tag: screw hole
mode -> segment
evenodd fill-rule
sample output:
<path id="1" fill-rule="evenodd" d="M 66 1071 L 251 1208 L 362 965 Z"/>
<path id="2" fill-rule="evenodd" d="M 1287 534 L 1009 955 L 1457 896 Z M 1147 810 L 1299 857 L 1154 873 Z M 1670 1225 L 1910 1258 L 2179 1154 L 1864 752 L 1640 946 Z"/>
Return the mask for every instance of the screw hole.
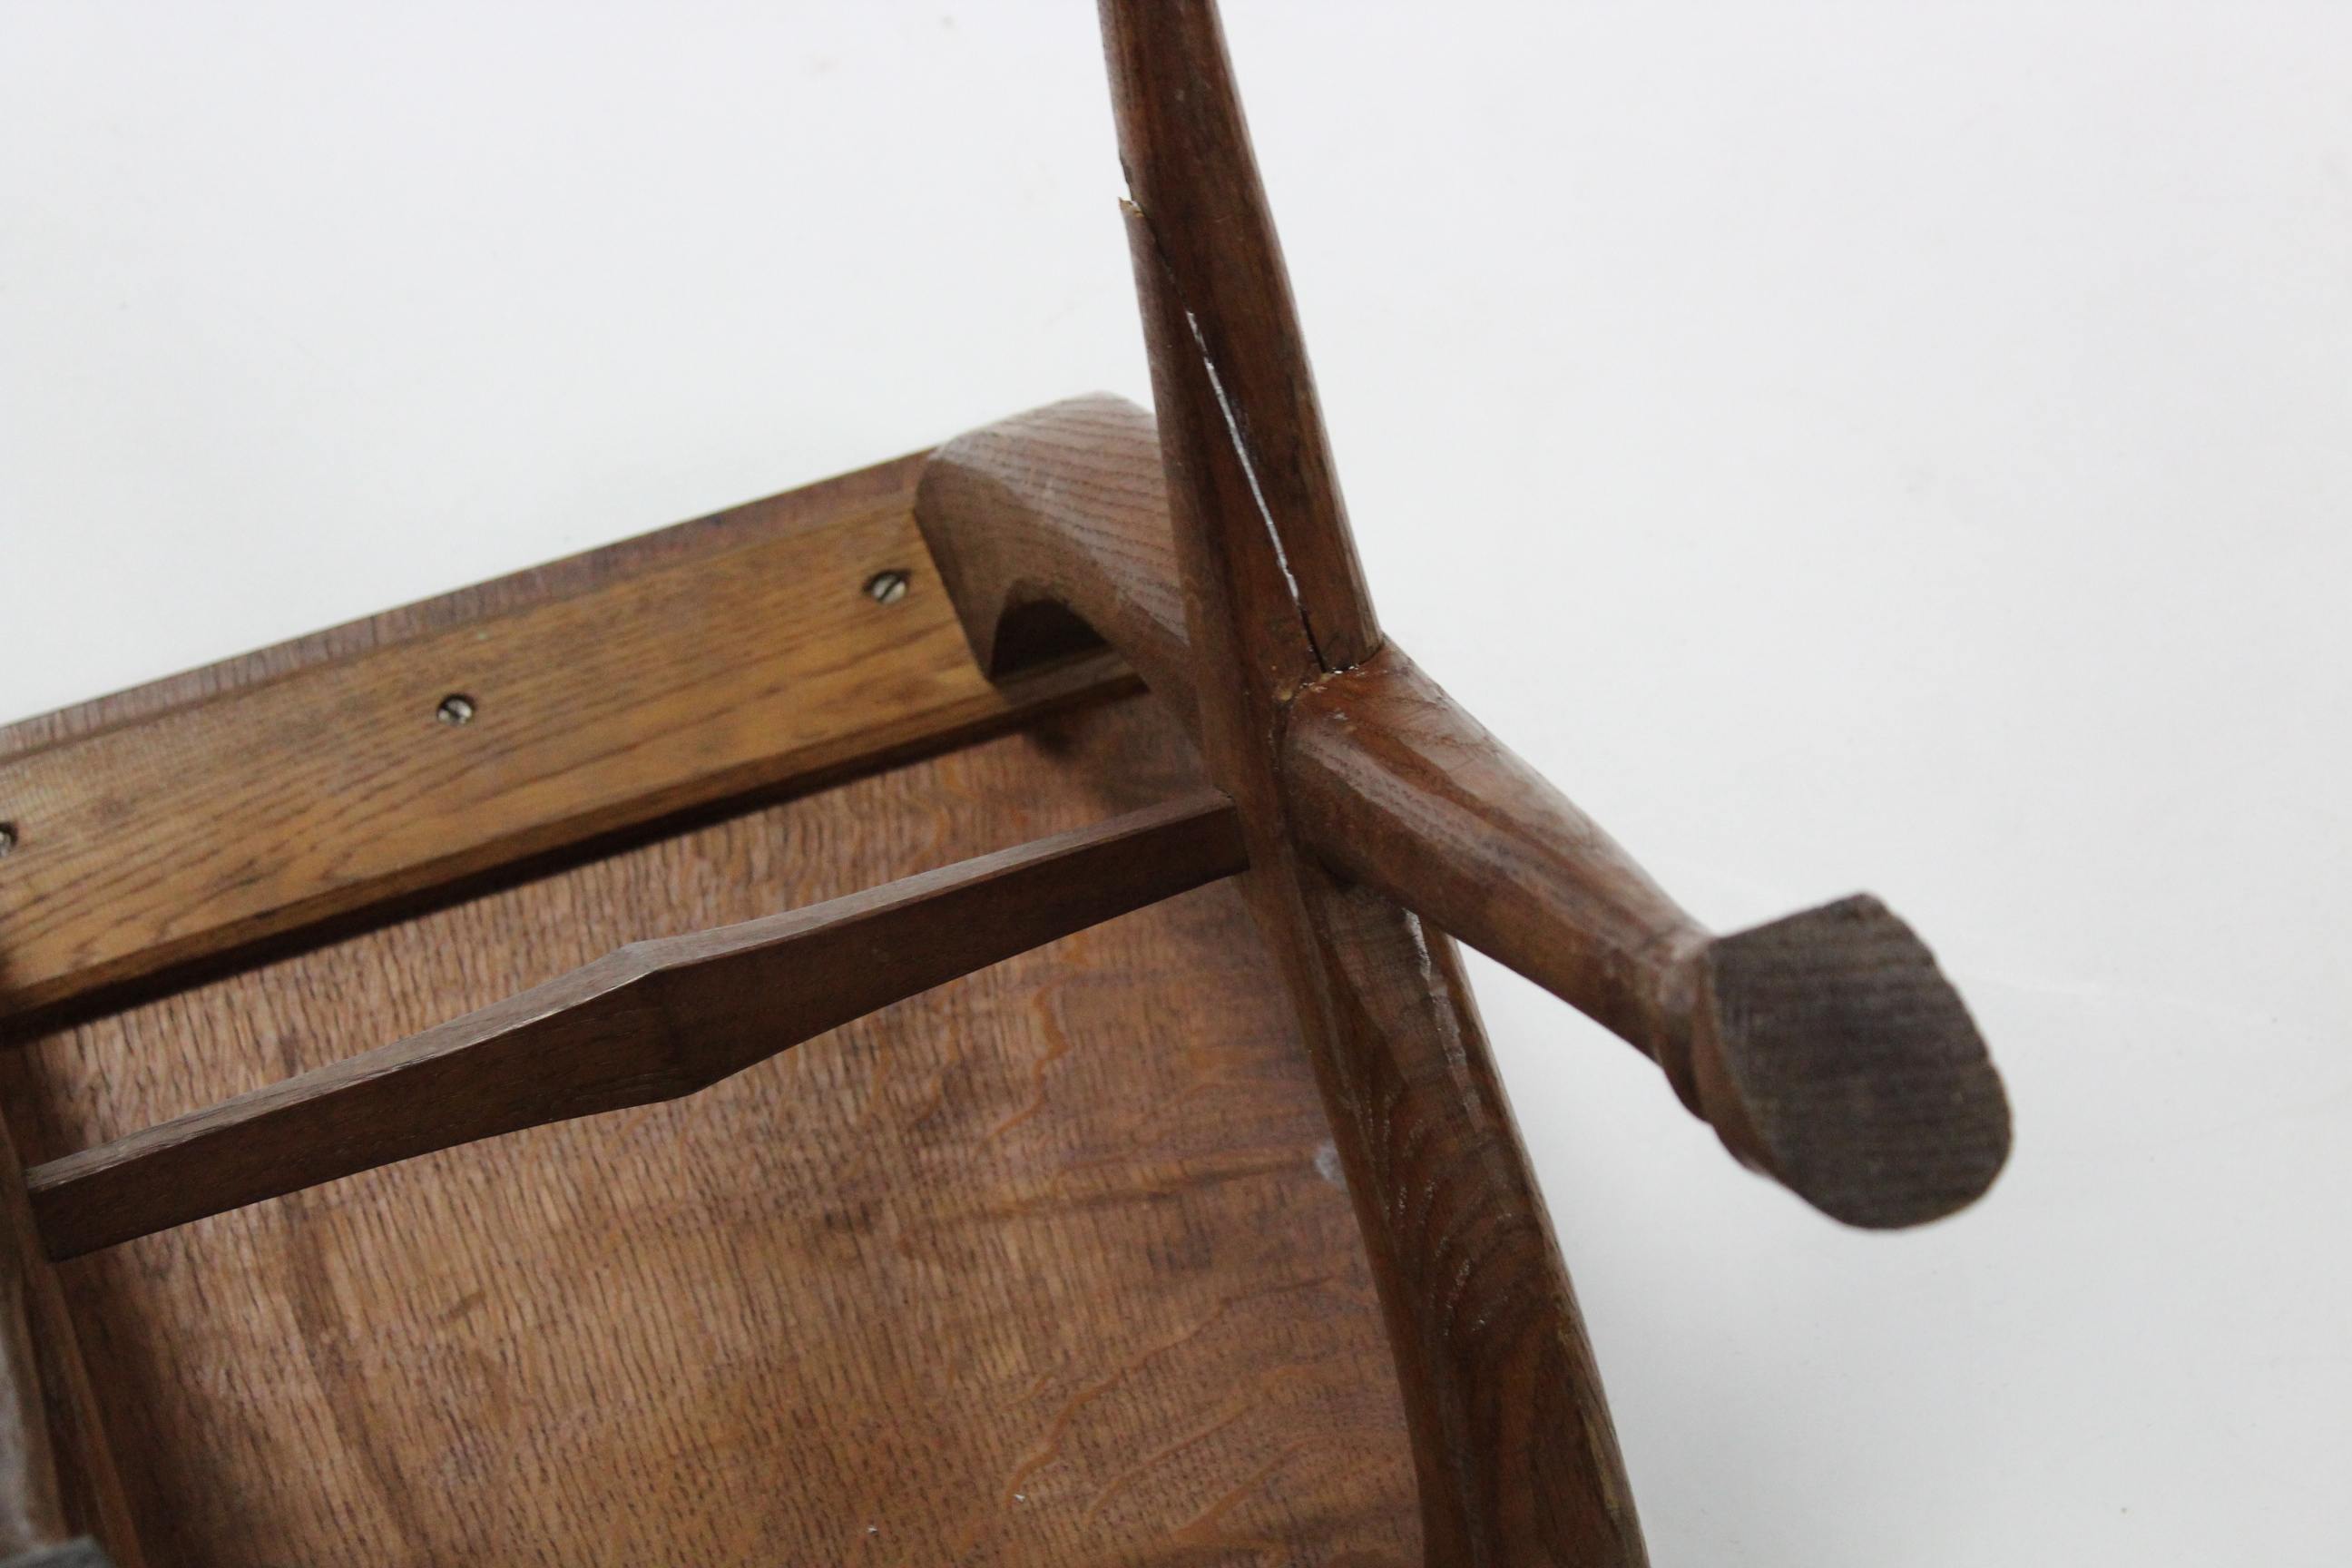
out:
<path id="1" fill-rule="evenodd" d="M 16 848 L 19 841 L 16 825 L 12 822 L 0 822 L 0 856 L 7 855 Z"/>
<path id="2" fill-rule="evenodd" d="M 442 699 L 436 710 L 436 717 L 440 723 L 455 726 L 464 725 L 471 721 L 477 714 L 477 704 L 470 696 L 454 693 Z"/>
<path id="3" fill-rule="evenodd" d="M 902 569 L 892 569 L 877 573 L 866 583 L 864 591 L 869 598 L 884 605 L 896 604 L 905 597 L 909 584 L 909 574 Z"/>

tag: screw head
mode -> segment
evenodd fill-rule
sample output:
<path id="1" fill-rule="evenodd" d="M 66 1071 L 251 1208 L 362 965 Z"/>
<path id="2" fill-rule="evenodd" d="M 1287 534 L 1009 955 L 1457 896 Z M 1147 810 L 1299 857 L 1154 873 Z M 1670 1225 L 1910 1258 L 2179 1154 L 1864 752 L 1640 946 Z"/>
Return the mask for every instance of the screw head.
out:
<path id="1" fill-rule="evenodd" d="M 896 604 L 905 597 L 909 584 L 909 574 L 902 569 L 892 569 L 877 573 L 866 583 L 864 591 L 869 598 L 884 605 Z"/>
<path id="2" fill-rule="evenodd" d="M 18 836 L 16 825 L 11 822 L 0 823 L 0 856 L 5 856 L 14 851 L 18 846 Z"/>
<path id="3" fill-rule="evenodd" d="M 453 693 L 442 699 L 436 710 L 436 719 L 442 723 L 454 726 L 467 724 L 476 716 L 477 706 L 473 699 L 467 695 Z"/>

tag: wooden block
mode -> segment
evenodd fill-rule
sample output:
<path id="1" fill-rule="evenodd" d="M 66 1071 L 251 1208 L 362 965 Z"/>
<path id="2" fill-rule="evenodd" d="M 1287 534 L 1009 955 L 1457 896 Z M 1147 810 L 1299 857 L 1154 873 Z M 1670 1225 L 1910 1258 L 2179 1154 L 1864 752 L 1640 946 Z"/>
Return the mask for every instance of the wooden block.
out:
<path id="1" fill-rule="evenodd" d="M 0 1015 L 32 1013 L 204 962 L 228 959 L 354 913 L 700 808 L 804 788 L 971 738 L 1055 704 L 1132 687 L 1116 661 L 1097 657 L 999 689 L 980 675 L 910 516 L 919 456 L 0 731 L 0 816 L 16 841 L 0 866 Z M 887 603 L 866 589 L 884 572 L 904 574 L 906 591 Z"/>

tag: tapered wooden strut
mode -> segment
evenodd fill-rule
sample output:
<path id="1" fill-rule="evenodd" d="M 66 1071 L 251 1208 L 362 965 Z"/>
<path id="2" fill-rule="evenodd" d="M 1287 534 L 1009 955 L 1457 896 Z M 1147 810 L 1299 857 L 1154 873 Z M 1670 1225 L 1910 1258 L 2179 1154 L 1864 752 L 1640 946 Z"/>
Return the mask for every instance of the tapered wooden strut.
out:
<path id="1" fill-rule="evenodd" d="M 632 944 L 599 962 L 429 1031 L 35 1168 L 26 1179 L 44 1247 L 60 1259 L 390 1163 L 526 1128 L 688 1095 L 828 1029 L 983 966 L 1238 870 L 1244 859 L 1233 807 L 1213 794 L 1194 796 L 804 909 L 719 930 Z"/>
<path id="2" fill-rule="evenodd" d="M 1862 894 L 1736 934 L 1717 938 L 1680 908 L 1597 826 L 1392 647 L 1304 691 L 1291 707 L 1283 759 L 1295 828 L 1333 868 L 1391 896 L 1587 1012 L 1656 1060 L 1686 1107 L 1711 1124 L 1732 1153 L 1846 1224 L 1889 1229 L 1940 1218 L 1979 1197 L 2000 1170 L 2010 1143 L 2004 1089 L 1964 1005 L 1911 929 L 1874 899 Z"/>

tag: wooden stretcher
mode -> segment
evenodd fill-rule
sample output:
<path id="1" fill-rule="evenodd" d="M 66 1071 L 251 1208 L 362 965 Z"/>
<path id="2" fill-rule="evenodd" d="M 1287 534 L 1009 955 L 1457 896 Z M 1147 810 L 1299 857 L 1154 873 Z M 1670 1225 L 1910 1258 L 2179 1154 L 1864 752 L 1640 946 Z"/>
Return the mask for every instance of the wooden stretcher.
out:
<path id="1" fill-rule="evenodd" d="M 2006 1156 L 2008 1106 L 1966 1011 L 1907 927 L 1864 896 L 1724 938 L 1704 931 L 1576 809 L 1462 712 L 1379 629 L 1349 543 L 1280 263 L 1208 0 L 1104 4 L 1159 420 L 1111 397 L 1077 398 L 890 463 L 0 731 L 0 1096 L 14 1149 L 0 1148 L 0 1565 L 389 1563 L 1633 1564 L 1645 1558 L 1597 1372 L 1448 932 L 1530 975 L 1643 1048 L 1734 1153 L 1849 1224 L 1916 1225 L 1972 1201 Z"/>

